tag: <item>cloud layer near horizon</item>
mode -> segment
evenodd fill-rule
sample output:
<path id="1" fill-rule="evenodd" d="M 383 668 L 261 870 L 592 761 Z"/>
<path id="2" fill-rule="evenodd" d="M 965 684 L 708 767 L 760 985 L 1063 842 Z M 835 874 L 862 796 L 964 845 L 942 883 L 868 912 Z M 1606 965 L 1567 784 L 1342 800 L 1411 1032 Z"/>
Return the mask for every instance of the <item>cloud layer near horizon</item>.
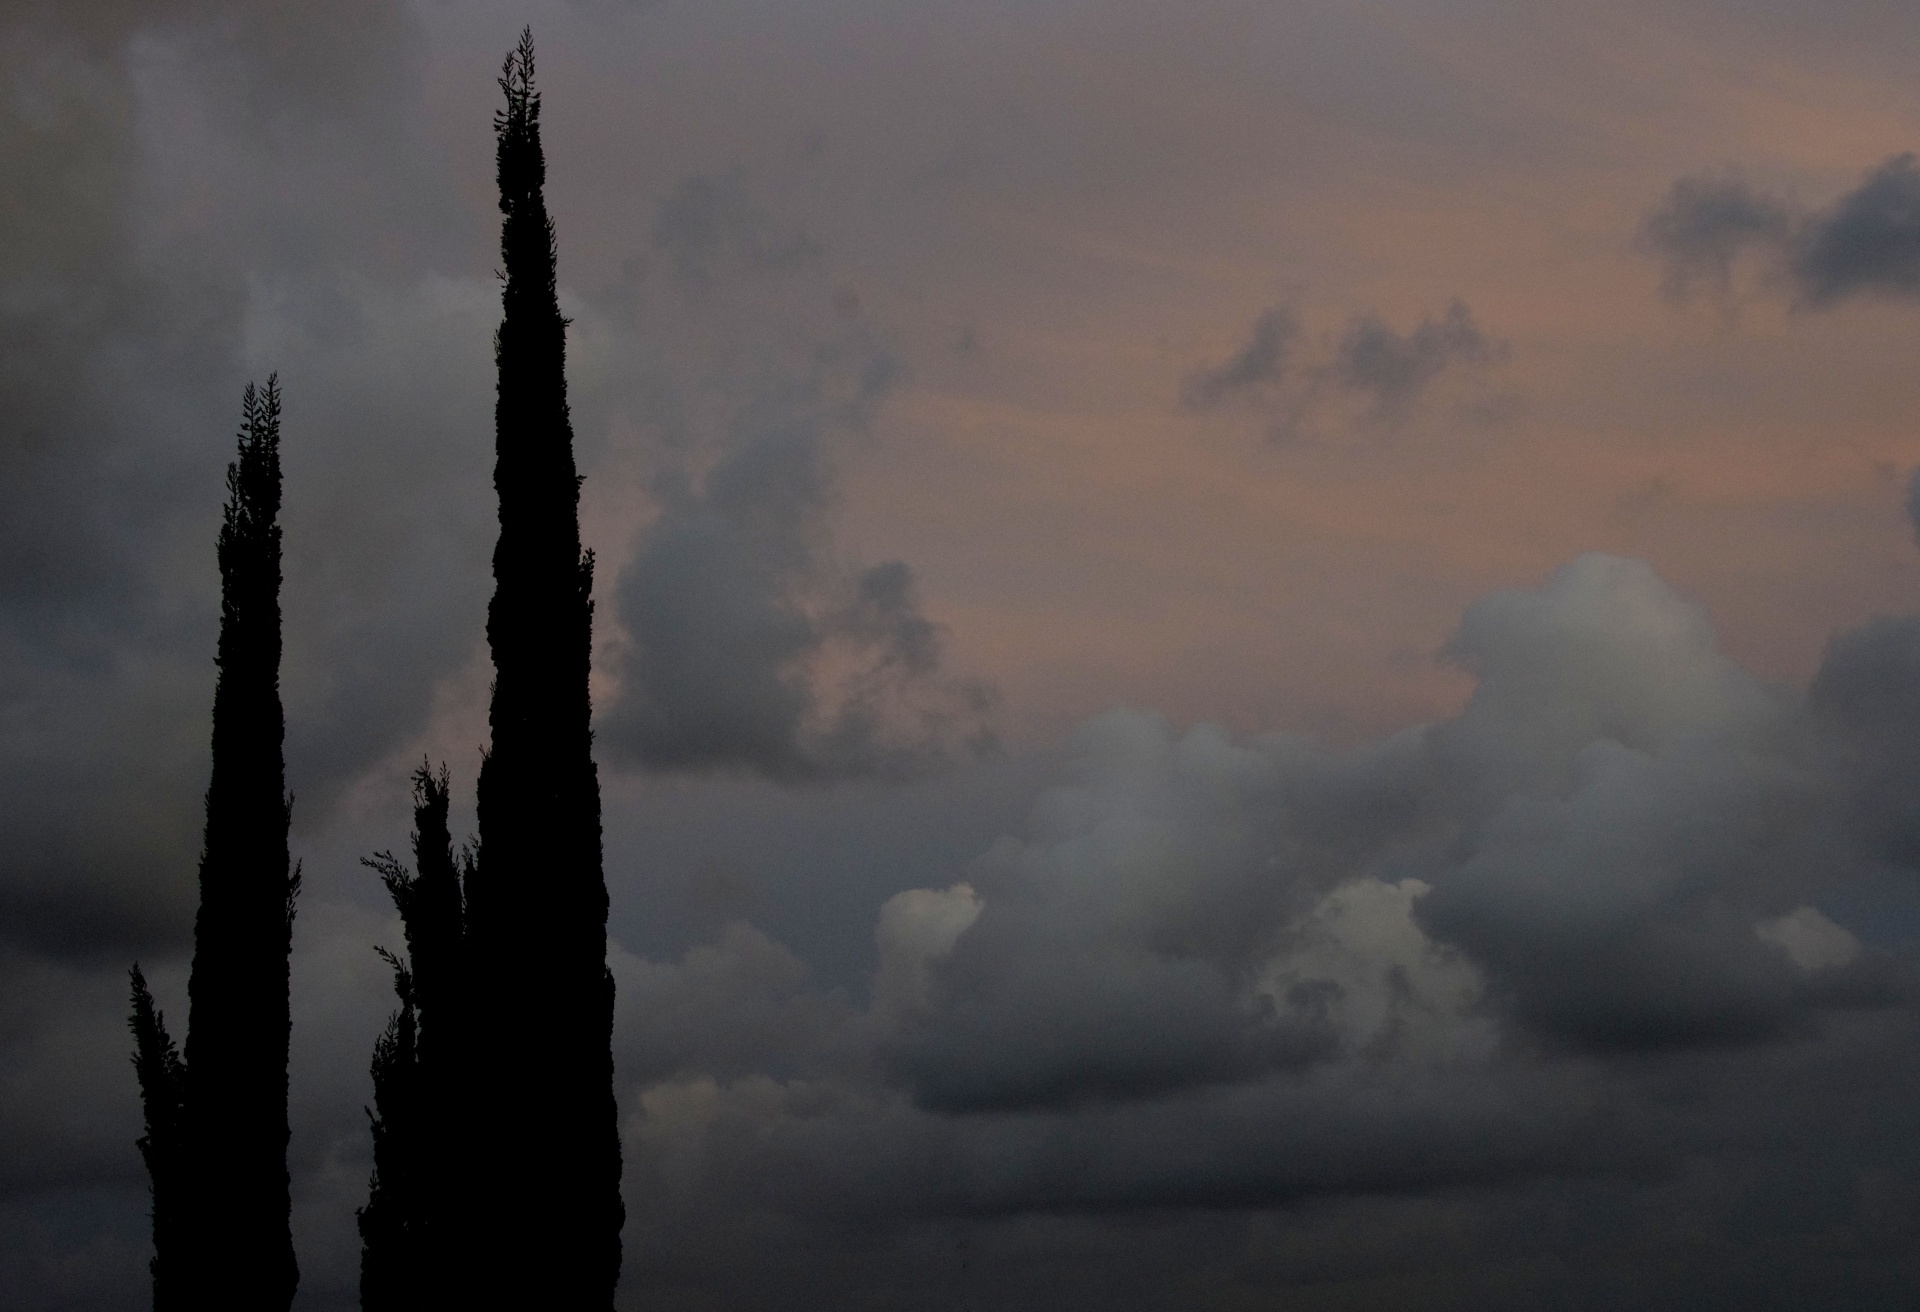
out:
<path id="1" fill-rule="evenodd" d="M 1532 591 L 1494 594 L 1470 607 L 1449 650 L 1479 681 L 1460 716 L 1339 753 L 1285 736 L 1244 742 L 1206 725 L 1180 732 L 1150 713 L 1114 712 L 1082 726 L 1022 832 L 994 842 L 954 885 L 896 893 L 879 909 L 876 965 L 864 1002 L 812 985 L 805 964 L 763 933 L 738 923 L 671 965 L 628 960 L 619 971 L 636 1216 L 717 1254 L 742 1196 L 788 1225 L 876 1226 L 900 1245 L 916 1226 L 980 1225 L 1006 1243 L 1003 1218 L 1311 1207 L 1366 1210 L 1358 1200 L 1470 1187 L 1581 1192 L 1580 1180 L 1641 1179 L 1655 1198 L 1691 1170 L 1719 1173 L 1761 1127 L 1805 1115 L 1803 1096 L 1862 1106 L 1843 1087 L 1865 1064 L 1914 1065 L 1912 962 L 1860 938 L 1825 914 L 1887 871 L 1891 840 L 1873 798 L 1916 791 L 1915 762 L 1875 753 L 1920 728 L 1887 701 L 1911 696 L 1910 635 L 1875 626 L 1837 639 L 1811 697 L 1758 683 L 1721 654 L 1705 616 L 1638 561 L 1588 555 Z M 1818 1223 L 1865 1235 L 1861 1196 L 1841 1191 Z M 1653 1296 L 1616 1272 L 1580 1306 Z M 1842 1176 L 1873 1168 L 1810 1125 Z M 1557 1251 L 1579 1264 L 1605 1260 L 1618 1236 Z M 1720 1305 L 1703 1287 L 1711 1262 L 1667 1293 Z"/>

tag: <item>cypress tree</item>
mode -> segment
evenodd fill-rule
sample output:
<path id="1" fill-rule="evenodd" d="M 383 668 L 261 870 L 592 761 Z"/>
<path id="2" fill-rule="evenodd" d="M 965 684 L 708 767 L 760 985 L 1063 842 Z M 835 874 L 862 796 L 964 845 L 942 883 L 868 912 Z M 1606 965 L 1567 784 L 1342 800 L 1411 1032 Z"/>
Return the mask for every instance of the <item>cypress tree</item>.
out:
<path id="1" fill-rule="evenodd" d="M 472 1146 L 467 1127 L 468 1096 L 463 1087 L 467 1027 L 462 877 L 454 858 L 449 828 L 450 786 L 445 767 L 436 777 L 424 763 L 414 774 L 414 872 L 387 852 L 364 862 L 379 873 L 402 918 L 411 967 L 383 952 L 393 969 L 400 1005 L 375 1047 L 372 1065 L 374 1165 L 369 1201 L 359 1215 L 362 1240 L 362 1306 L 370 1311 L 436 1304 L 463 1255 L 458 1250 L 462 1200 L 467 1196 Z"/>
<path id="2" fill-rule="evenodd" d="M 222 584 L 212 749 L 184 1062 L 178 1057 L 136 967 L 133 979 L 133 1028 L 148 1129 L 141 1143 L 154 1187 L 155 1297 L 156 1308 L 231 1306 L 285 1312 L 299 1279 L 290 1233 L 290 1182 L 286 1164 L 290 937 L 300 874 L 290 868 L 288 837 L 291 801 L 285 789 L 284 722 L 278 687 L 281 654 L 280 405 L 276 378 L 262 391 L 248 385 L 217 552 Z"/>
<path id="3" fill-rule="evenodd" d="M 381 951 L 393 970 L 400 1003 L 375 1046 L 372 1065 L 375 1106 L 370 1112 L 374 1158 L 369 1200 L 357 1215 L 363 1243 L 360 1289 L 362 1308 L 369 1312 L 396 1312 L 429 1306 L 423 1241 L 426 1217 L 422 1190 L 426 1173 L 421 1151 L 423 1122 L 432 1112 L 422 1095 L 413 975 L 399 958 Z"/>
<path id="4" fill-rule="evenodd" d="M 181 1136 L 185 1081 L 184 1066 L 137 963 L 130 971 L 132 1006 L 130 1026 L 135 1038 L 134 1063 L 142 1096 L 145 1134 L 136 1142 L 149 1173 L 152 1201 L 152 1230 L 155 1255 L 150 1261 L 154 1312 L 176 1312 L 187 1307 L 177 1266 L 184 1253 L 179 1235 L 183 1217 L 180 1194 L 184 1185 Z"/>
<path id="5" fill-rule="evenodd" d="M 503 319 L 497 334 L 496 484 L 500 523 L 487 632 L 496 672 L 490 708 L 491 745 L 478 778 L 478 857 L 467 890 L 467 948 L 474 1003 L 488 1030 L 525 1047 L 482 1060 L 477 1031 L 472 1084 L 482 1119 L 476 1143 L 487 1144 L 486 1188 L 470 1215 L 471 1271 L 499 1305 L 599 1311 L 610 1308 L 620 1265 L 620 1152 L 612 1078 L 613 983 L 606 965 L 607 894 L 603 876 L 599 787 L 590 744 L 591 555 L 580 548 L 578 490 L 565 381 L 565 326 L 557 303 L 555 233 L 543 199 L 545 172 L 531 35 L 525 32 L 499 78 L 506 105 L 495 116 L 503 272 Z"/>

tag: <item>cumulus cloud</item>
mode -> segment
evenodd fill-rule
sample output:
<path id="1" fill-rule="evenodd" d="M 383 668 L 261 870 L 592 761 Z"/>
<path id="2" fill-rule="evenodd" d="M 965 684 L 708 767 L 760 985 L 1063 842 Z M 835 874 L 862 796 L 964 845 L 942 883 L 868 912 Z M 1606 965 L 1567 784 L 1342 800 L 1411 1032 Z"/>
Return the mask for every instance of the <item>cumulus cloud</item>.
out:
<path id="1" fill-rule="evenodd" d="M 1663 286 L 1670 298 L 1684 299 L 1700 286 L 1724 296 L 1732 289 L 1735 265 L 1749 253 L 1760 266 L 1763 278 L 1790 288 L 1798 305 L 1823 309 L 1860 296 L 1908 298 L 1920 293 L 1920 165 L 1913 154 L 1904 152 L 1878 165 L 1854 188 L 1823 209 L 1809 211 L 1781 197 L 1768 195 L 1736 177 L 1682 177 L 1642 224 L 1642 244 L 1664 265 Z"/>
<path id="2" fill-rule="evenodd" d="M 1849 675 L 1852 647 L 1842 646 L 1810 707 L 1786 691 L 1761 685 L 1720 652 L 1707 618 L 1638 561 L 1588 555 L 1533 591 L 1496 593 L 1470 607 L 1447 653 L 1479 680 L 1459 717 L 1342 755 L 1284 737 L 1239 743 L 1206 726 L 1179 735 L 1155 717 L 1117 711 L 1080 731 L 1064 783 L 1040 797 L 1028 837 L 1005 839 L 976 863 L 965 888 L 896 897 L 883 914 L 889 1060 L 925 1106 L 958 1111 L 1152 1100 L 1185 1089 L 1240 1085 L 1350 1059 L 1459 1061 L 1494 1050 L 1493 1025 L 1579 1051 L 1655 1050 L 1759 1043 L 1810 1024 L 1823 1008 L 1889 1002 L 1890 966 L 1812 904 L 1852 868 L 1834 797 L 1859 793 L 1864 779 L 1837 786 L 1817 721 L 1837 684 L 1913 688 L 1920 680 Z M 1905 722 L 1862 710 L 1855 718 L 1876 724 Z"/>
<path id="3" fill-rule="evenodd" d="M 822 274 L 765 242 L 763 212 L 737 188 L 694 180 L 663 201 L 654 237 L 678 262 L 698 256 L 698 289 L 667 308 L 712 334 L 694 369 L 665 350 L 668 400 L 651 402 L 661 467 L 651 483 L 657 510 L 615 586 L 616 615 L 626 640 L 616 659 L 620 692 L 600 718 L 599 738 L 616 760 L 662 770 L 748 770 L 788 779 L 918 772 L 984 741 L 991 696 L 983 686 L 944 674 L 941 628 L 922 612 L 912 572 L 903 561 L 851 566 L 833 552 L 832 527 L 841 463 L 870 434 L 902 368 L 872 325 L 832 307 Z M 730 303 L 725 293 L 771 285 L 784 314 L 768 312 L 768 296 Z"/>
<path id="4" fill-rule="evenodd" d="M 1039 1220 L 1074 1226 L 1111 1262 L 1106 1217 L 1129 1212 L 1127 1254 L 1150 1289 L 1186 1268 L 1155 1249 L 1199 1241 L 1173 1217 L 1317 1212 L 1355 1224 L 1350 1274 L 1371 1275 L 1406 1232 L 1357 1219 L 1415 1196 L 1474 1221 L 1433 1241 L 1450 1261 L 1494 1262 L 1476 1235 L 1508 1234 L 1529 1205 L 1595 1213 L 1589 1194 L 1627 1199 L 1647 1225 L 1735 1226 L 1742 1190 L 1827 1179 L 1837 1191 L 1822 1220 L 1871 1244 L 1916 1201 L 1855 1188 L 1879 1148 L 1838 1135 L 1824 1164 L 1750 1165 L 1752 1145 L 1813 1133 L 1834 1107 L 1878 1105 L 1887 1062 L 1914 1070 L 1908 967 L 1825 908 L 1825 899 L 1876 861 L 1860 788 L 1919 770 L 1849 757 L 1909 673 L 1859 664 L 1859 639 L 1838 640 L 1812 696 L 1759 683 L 1721 652 L 1706 616 L 1639 561 L 1589 555 L 1532 589 L 1495 593 L 1470 607 L 1446 653 L 1478 679 L 1457 717 L 1339 752 L 1291 736 L 1245 739 L 1123 710 L 1086 723 L 1023 827 L 976 858 L 962 882 L 898 892 L 877 913 L 877 963 L 864 1004 L 810 984 L 807 969 L 764 935 L 737 926 L 674 965 L 623 965 L 622 1069 L 636 1076 L 627 1129 L 630 1199 L 644 1261 L 710 1250 L 714 1277 L 744 1201 L 775 1217 L 765 1261 L 833 1283 L 803 1255 L 857 1229 L 870 1280 L 925 1268 L 930 1234 L 961 1235 L 1004 1260 Z M 1636 1306 L 1649 1291 L 1603 1274 L 1644 1239 L 1623 1233 L 1592 1249 L 1570 1235 L 1537 1240 Z M 983 1279 L 998 1306 L 1041 1306 L 999 1266 Z M 1272 1277 L 1284 1285 L 1320 1268 L 1292 1251 Z M 1139 1290 L 1114 1287 L 1104 1305 L 1150 1305 Z"/>
<path id="5" fill-rule="evenodd" d="M 1486 1225 L 1516 1198 L 1570 1199 L 1632 1179 L 1636 1206 L 1720 1216 L 1682 1187 L 1739 1145 L 1807 1133 L 1820 1108 L 1867 1108 L 1890 1067 L 1914 1068 L 1904 967 L 1824 901 L 1876 853 L 1868 794 L 1920 776 L 1909 757 L 1884 757 L 1904 740 L 1907 643 L 1875 635 L 1839 639 L 1809 697 L 1759 683 L 1721 652 L 1706 617 L 1641 563 L 1596 555 L 1577 560 L 1534 589 L 1495 593 L 1470 607 L 1447 650 L 1478 682 L 1459 716 L 1342 751 L 1286 736 L 1245 739 L 1123 710 L 1085 724 L 1023 826 L 976 857 L 961 882 L 909 889 L 883 901 L 873 919 L 877 964 L 864 996 L 820 985 L 809 965 L 764 931 L 738 922 L 666 961 L 613 954 L 634 1266 L 745 1294 L 805 1271 L 836 1290 L 855 1276 L 808 1265 L 860 1235 L 860 1288 L 924 1267 L 927 1242 L 998 1247 L 1041 1218 L 1083 1218 L 1085 1243 L 1110 1253 L 1115 1223 L 1132 1233 L 1152 1289 L 1179 1276 L 1164 1218 L 1361 1207 L 1360 1199 L 1456 1198 Z M 301 947 L 302 1143 L 316 1144 L 385 1002 L 368 943 L 392 928 L 338 915 L 305 921 Z M 357 1139 L 295 1163 L 309 1207 L 347 1207 L 365 1175 Z M 1903 1196 L 1878 1191 L 1869 1212 L 1838 1202 L 1830 1223 L 1870 1237 L 1910 1214 Z M 736 1257 L 742 1215 L 770 1229 L 749 1274 Z M 1848 1199 L 1864 1148 L 1835 1144 L 1836 1198 Z M 313 1273 L 350 1300 L 351 1251 Z M 983 1278 L 1006 1306 L 1028 1306 L 1003 1269 Z"/>
<path id="6" fill-rule="evenodd" d="M 1404 331 L 1395 328 L 1374 310 L 1353 316 L 1337 338 L 1306 344 L 1298 311 L 1288 304 L 1268 309 L 1256 320 L 1248 342 L 1227 362 L 1193 371 L 1183 382 L 1179 398 L 1183 408 L 1200 413 L 1231 404 L 1249 405 L 1270 415 L 1275 436 L 1293 436 L 1311 427 L 1348 422 L 1387 428 L 1405 421 L 1445 373 L 1504 359 L 1507 347 L 1481 330 L 1465 302 L 1455 299 L 1439 316 L 1424 316 Z"/>

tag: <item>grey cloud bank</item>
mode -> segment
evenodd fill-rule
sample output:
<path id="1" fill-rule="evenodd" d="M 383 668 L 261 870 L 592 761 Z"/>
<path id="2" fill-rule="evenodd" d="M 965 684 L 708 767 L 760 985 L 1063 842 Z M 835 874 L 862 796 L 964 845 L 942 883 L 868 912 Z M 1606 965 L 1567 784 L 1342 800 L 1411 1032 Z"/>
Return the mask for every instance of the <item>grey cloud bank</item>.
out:
<path id="1" fill-rule="evenodd" d="M 1040 1217 L 1137 1215 L 1134 1259 L 1170 1264 L 1187 1208 L 1238 1235 L 1234 1214 L 1346 1216 L 1375 1262 L 1400 1231 L 1368 1231 L 1380 1199 L 1453 1190 L 1468 1224 L 1449 1256 L 1413 1259 L 1429 1280 L 1458 1260 L 1480 1304 L 1841 1306 L 1890 1298 L 1904 1279 L 1874 1259 L 1762 1281 L 1733 1275 L 1737 1209 L 1773 1191 L 1812 1188 L 1825 1200 L 1760 1222 L 1792 1250 L 1809 1227 L 1835 1226 L 1864 1252 L 1891 1252 L 1875 1156 L 1911 1157 L 1889 1133 L 1842 1130 L 1857 1115 L 1910 1123 L 1902 1075 L 1916 1066 L 1913 969 L 1896 927 L 1856 908 L 1848 927 L 1821 911 L 1894 861 L 1873 796 L 1913 793 L 1916 762 L 1884 752 L 1916 728 L 1900 620 L 1840 636 L 1810 696 L 1758 683 L 1720 653 L 1706 618 L 1637 561 L 1589 555 L 1531 591 L 1494 594 L 1469 609 L 1448 652 L 1479 679 L 1459 717 L 1341 753 L 1290 737 L 1241 742 L 1205 725 L 1182 733 L 1143 712 L 1115 712 L 1083 727 L 1019 836 L 1002 837 L 954 885 L 896 893 L 879 911 L 877 966 L 864 1002 L 810 985 L 804 966 L 759 932 L 737 926 L 672 967 L 633 962 L 622 971 L 632 1158 L 664 1194 L 639 1186 L 630 1204 L 678 1243 L 721 1255 L 738 1198 L 753 1198 L 796 1247 L 820 1225 L 864 1227 L 883 1253 L 840 1290 L 863 1297 L 934 1230 L 997 1250 Z M 1562 1270 L 1493 1289 L 1496 1238 L 1522 1197 L 1577 1210 L 1604 1194 L 1630 1208 L 1580 1234 L 1534 1235 Z M 1706 1246 L 1677 1282 L 1659 1290 L 1616 1265 L 1692 1205 Z M 1234 1239 L 1233 1277 L 1190 1298 L 1204 1307 L 1307 1280 L 1296 1270 L 1262 1274 Z M 1068 1305 L 1160 1306 L 1171 1284 L 1120 1293 L 1093 1280 Z M 1443 1280 L 1383 1297 L 1385 1306 L 1454 1306 Z M 1038 1293 L 1005 1271 L 986 1278 L 1002 1306 L 1038 1305 Z"/>

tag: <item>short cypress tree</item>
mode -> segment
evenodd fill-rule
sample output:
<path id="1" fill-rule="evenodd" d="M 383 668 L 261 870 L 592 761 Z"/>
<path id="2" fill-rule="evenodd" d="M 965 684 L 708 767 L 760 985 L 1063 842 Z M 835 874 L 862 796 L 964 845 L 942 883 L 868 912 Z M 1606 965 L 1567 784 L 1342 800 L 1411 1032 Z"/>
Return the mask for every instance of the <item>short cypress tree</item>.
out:
<path id="1" fill-rule="evenodd" d="M 137 963 L 130 971 L 132 1006 L 130 1024 L 135 1040 L 134 1063 L 142 1096 L 145 1132 L 137 1143 L 150 1177 L 154 1255 L 150 1262 L 154 1312 L 182 1312 L 187 1307 L 178 1266 L 183 1259 L 183 1246 L 179 1234 L 183 1221 L 182 1191 L 186 1184 L 182 1145 L 182 1119 L 185 1090 L 185 1069 L 174 1043 L 167 1033 L 162 1013 L 157 1008 Z"/>
<path id="2" fill-rule="evenodd" d="M 490 710 L 491 744 L 479 774 L 477 861 L 467 889 L 467 950 L 473 1001 L 488 1031 L 520 1047 L 517 1053 L 476 1054 L 471 1084 L 490 1161 L 470 1222 L 473 1274 L 502 1305 L 602 1312 L 610 1307 L 620 1265 L 620 1151 L 612 1077 L 613 983 L 606 965 L 607 893 L 603 875 L 600 800 L 590 725 L 591 555 L 582 551 L 578 527 L 579 492 L 565 382 L 565 322 L 557 303 L 555 233 L 543 199 L 545 168 L 531 34 L 525 32 L 501 74 L 505 105 L 495 119 L 503 268 L 503 320 L 497 333 L 496 486 L 500 524 L 487 633 L 496 671 Z"/>
<path id="3" fill-rule="evenodd" d="M 439 1304 L 460 1261 L 461 1209 L 470 1187 L 472 1144 L 467 1128 L 468 1093 L 463 1087 L 468 1016 L 464 964 L 464 912 L 461 870 L 456 866 L 449 828 L 450 786 L 444 766 L 437 777 L 424 763 L 414 776 L 414 871 L 386 852 L 364 863 L 379 872 L 402 918 L 412 968 L 390 955 L 400 1004 L 374 1050 L 374 1171 L 368 1204 L 361 1212 L 363 1309 L 416 1308 Z"/>
<path id="4" fill-rule="evenodd" d="M 228 498 L 217 548 L 222 587 L 212 748 L 184 1063 L 178 1057 L 136 969 L 132 1023 L 148 1126 L 143 1145 L 154 1187 L 156 1307 L 231 1306 L 285 1312 L 299 1282 L 290 1229 L 290 1181 L 286 1165 L 290 938 L 299 874 L 290 867 L 288 836 L 291 802 L 285 788 L 284 721 L 278 686 L 281 653 L 280 402 L 276 378 L 263 390 L 246 387 L 236 461 L 228 467 Z"/>
<path id="5" fill-rule="evenodd" d="M 424 1250 L 425 1210 L 422 1188 L 427 1174 L 421 1153 L 423 1122 L 433 1113 L 423 1097 L 413 976 L 401 959 L 382 952 L 393 971 L 400 1004 L 374 1048 L 372 1067 L 375 1107 L 370 1112 L 374 1158 L 369 1200 L 357 1215 L 363 1243 L 360 1289 L 362 1308 L 369 1312 L 416 1312 L 430 1306 Z"/>

